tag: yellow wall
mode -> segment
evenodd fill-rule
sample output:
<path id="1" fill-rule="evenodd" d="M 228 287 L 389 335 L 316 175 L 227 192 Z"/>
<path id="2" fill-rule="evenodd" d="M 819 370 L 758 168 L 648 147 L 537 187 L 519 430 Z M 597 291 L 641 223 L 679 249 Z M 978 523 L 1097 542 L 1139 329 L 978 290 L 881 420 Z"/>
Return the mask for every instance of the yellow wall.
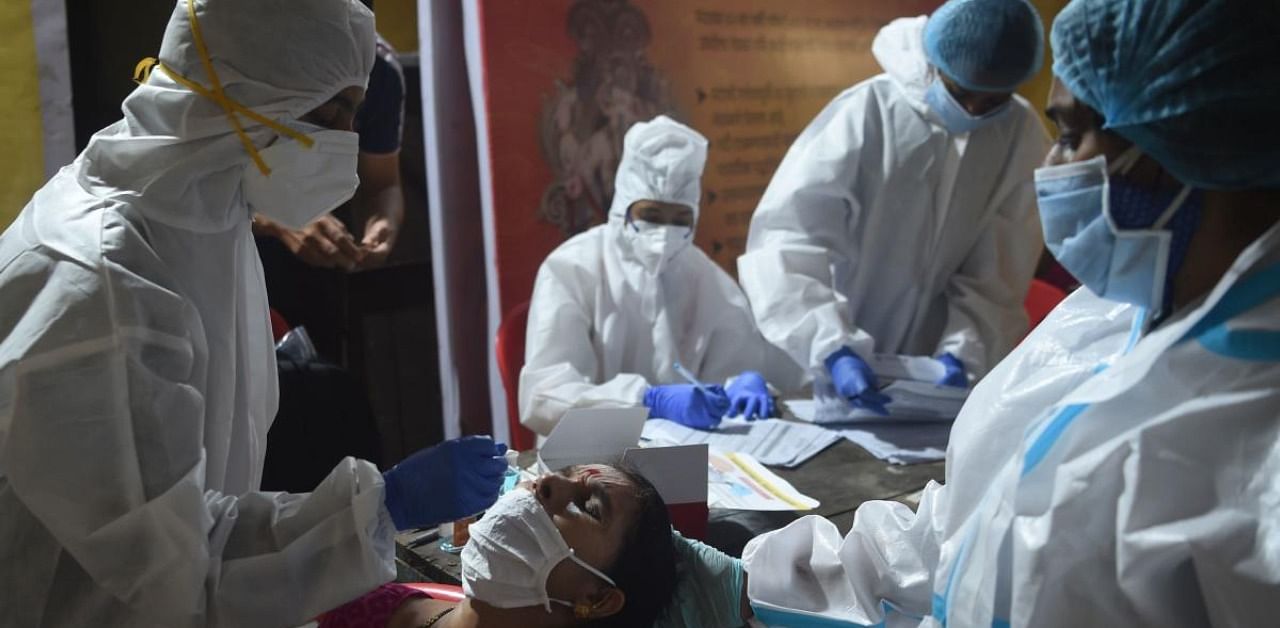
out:
<path id="1" fill-rule="evenodd" d="M 0 229 L 6 227 L 27 203 L 31 196 L 43 183 L 43 142 L 34 33 L 30 11 L 30 2 L 0 2 L 0 32 L 5 34 L 0 41 L 0 118 L 4 123 L 4 130 L 0 132 Z"/>
<path id="2" fill-rule="evenodd" d="M 1052 64 L 1051 51 L 1048 45 L 1047 38 L 1053 20 L 1060 10 L 1065 7 L 1069 0 L 1031 0 L 1040 13 L 1044 24 L 1046 36 L 1046 49 L 1045 62 L 1040 72 L 1034 79 L 1023 85 L 1019 91 L 1043 117 L 1043 110 L 1046 105 L 1052 80 L 1051 68 Z M 1052 132 L 1053 128 L 1049 121 L 1045 119 L 1046 127 Z"/>
<path id="3" fill-rule="evenodd" d="M 416 52 L 418 48 L 417 0 L 375 0 L 374 5 L 378 32 L 399 52 Z"/>

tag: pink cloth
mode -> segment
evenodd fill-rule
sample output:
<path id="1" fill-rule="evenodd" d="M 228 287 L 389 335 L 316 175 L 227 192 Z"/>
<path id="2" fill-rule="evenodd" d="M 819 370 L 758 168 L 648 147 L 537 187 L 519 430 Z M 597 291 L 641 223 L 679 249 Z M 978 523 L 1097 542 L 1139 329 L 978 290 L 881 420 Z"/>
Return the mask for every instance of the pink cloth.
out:
<path id="1" fill-rule="evenodd" d="M 422 592 L 404 585 L 392 582 L 382 585 L 371 592 L 324 614 L 318 620 L 319 628 L 384 628 L 394 613 L 409 599 L 420 597 L 425 598 L 430 596 Z"/>

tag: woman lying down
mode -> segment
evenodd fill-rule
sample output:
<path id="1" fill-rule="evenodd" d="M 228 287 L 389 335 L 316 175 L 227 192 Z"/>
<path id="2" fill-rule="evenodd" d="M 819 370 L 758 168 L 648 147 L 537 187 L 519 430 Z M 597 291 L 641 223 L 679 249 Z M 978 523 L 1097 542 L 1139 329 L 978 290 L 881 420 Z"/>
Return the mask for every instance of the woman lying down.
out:
<path id="1" fill-rule="evenodd" d="M 687 604 L 676 599 L 700 597 L 691 590 L 708 584 L 739 591 L 741 574 L 736 561 L 707 546 L 684 539 L 672 531 L 666 507 L 653 486 L 638 474 L 604 465 L 582 465 L 526 482 L 501 497 L 470 530 L 470 539 L 462 553 L 463 602 L 436 601 L 404 585 L 390 583 L 321 617 L 319 628 L 555 628 L 573 626 L 647 628 L 655 626 L 704 625 L 706 609 L 679 608 Z M 742 625 L 740 609 L 722 609 L 716 621 L 737 622 L 720 625 Z M 677 562 L 684 562 L 683 573 L 677 574 Z M 693 620 L 689 612 L 705 614 Z"/>

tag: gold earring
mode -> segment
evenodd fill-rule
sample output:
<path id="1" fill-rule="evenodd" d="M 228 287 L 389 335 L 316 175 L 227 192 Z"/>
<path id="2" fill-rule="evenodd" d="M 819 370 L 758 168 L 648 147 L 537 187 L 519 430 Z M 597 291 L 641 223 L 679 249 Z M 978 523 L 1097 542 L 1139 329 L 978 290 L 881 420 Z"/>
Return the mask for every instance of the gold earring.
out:
<path id="1" fill-rule="evenodd" d="M 577 619 L 586 619 L 590 618 L 593 608 L 594 607 L 584 602 L 578 602 L 574 608 L 574 614 Z"/>

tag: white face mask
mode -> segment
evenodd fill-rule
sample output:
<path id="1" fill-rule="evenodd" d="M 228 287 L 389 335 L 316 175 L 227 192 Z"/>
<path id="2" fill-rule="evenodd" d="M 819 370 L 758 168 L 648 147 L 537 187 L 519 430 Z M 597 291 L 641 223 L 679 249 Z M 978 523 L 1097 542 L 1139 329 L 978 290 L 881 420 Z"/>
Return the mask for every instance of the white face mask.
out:
<path id="1" fill-rule="evenodd" d="M 649 273 L 656 275 L 661 273 L 669 262 L 690 245 L 692 238 L 692 231 L 691 227 L 652 223 L 641 220 L 632 220 L 625 228 L 634 254 Z"/>
<path id="2" fill-rule="evenodd" d="M 315 141 L 311 148 L 289 137 L 281 137 L 274 143 L 258 152 L 271 170 L 271 175 L 263 175 L 253 162 L 248 163 L 242 182 L 242 190 L 251 211 L 261 214 L 291 229 L 298 230 L 350 199 L 358 187 L 357 165 L 359 150 L 359 137 L 355 132 L 324 129 L 310 125 L 295 125 Z"/>
<path id="3" fill-rule="evenodd" d="M 462 551 L 462 576 L 464 593 L 469 597 L 499 608 L 542 606 L 550 613 L 552 602 L 572 608 L 573 602 L 551 598 L 546 589 L 547 579 L 553 568 L 565 559 L 569 559 L 612 586 L 617 586 L 612 579 L 576 556 L 567 544 L 549 515 L 531 491 L 525 488 L 518 488 L 503 495 L 470 529 L 470 539 Z"/>

